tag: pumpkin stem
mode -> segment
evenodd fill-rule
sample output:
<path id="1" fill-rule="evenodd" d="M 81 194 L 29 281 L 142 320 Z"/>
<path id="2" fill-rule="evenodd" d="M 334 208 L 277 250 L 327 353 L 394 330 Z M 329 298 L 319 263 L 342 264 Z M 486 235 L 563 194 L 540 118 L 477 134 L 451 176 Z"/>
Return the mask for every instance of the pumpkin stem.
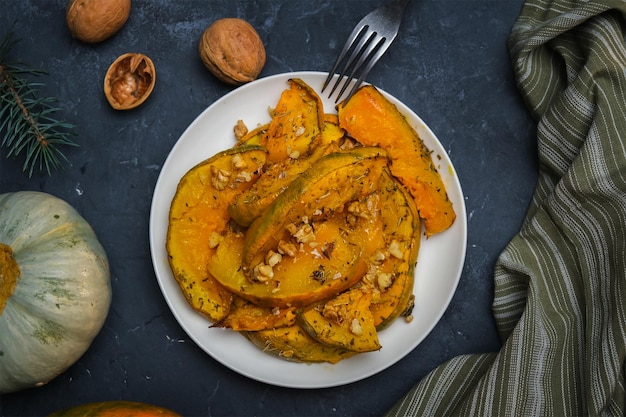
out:
<path id="1" fill-rule="evenodd" d="M 18 279 L 21 273 L 18 265 L 14 257 L 12 248 L 6 244 L 0 243 L 0 316 L 2 313 L 7 301 L 13 293 L 17 284 Z"/>

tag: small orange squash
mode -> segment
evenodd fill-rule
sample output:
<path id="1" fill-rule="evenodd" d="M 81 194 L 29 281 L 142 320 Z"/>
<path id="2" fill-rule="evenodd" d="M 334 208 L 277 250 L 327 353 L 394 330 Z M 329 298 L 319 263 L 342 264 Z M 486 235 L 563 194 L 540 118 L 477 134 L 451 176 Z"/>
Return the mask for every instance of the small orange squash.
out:
<path id="1" fill-rule="evenodd" d="M 49 415 L 49 417 L 181 417 L 181 415 L 168 409 L 158 406 L 139 402 L 118 400 L 113 401 L 95 402 L 82 404 L 77 406 L 55 412 Z"/>

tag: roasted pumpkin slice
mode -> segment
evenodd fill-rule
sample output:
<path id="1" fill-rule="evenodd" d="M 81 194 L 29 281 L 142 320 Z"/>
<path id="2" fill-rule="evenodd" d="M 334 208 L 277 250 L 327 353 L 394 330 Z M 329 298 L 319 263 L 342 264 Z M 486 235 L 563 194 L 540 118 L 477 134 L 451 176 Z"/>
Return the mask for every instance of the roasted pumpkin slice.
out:
<path id="1" fill-rule="evenodd" d="M 214 254 L 208 262 L 208 270 L 226 289 L 251 302 L 266 307 L 304 306 L 333 296 L 358 282 L 368 270 L 367 261 L 373 250 L 359 241 L 368 231 L 365 224 L 350 225 L 344 213 L 336 213 L 329 218 L 305 224 L 300 222 L 292 233 L 285 230 L 279 244 L 265 255 L 262 266 L 255 268 L 251 277 L 244 275 L 241 266 L 245 237 L 241 234 L 229 232 L 224 235 Z M 382 229 L 370 231 L 382 235 Z"/>
<path id="2" fill-rule="evenodd" d="M 345 349 L 332 347 L 321 344 L 314 339 L 298 325 L 294 324 L 292 326 L 253 332 L 245 332 L 245 336 L 259 348 L 265 352 L 281 358 L 293 361 L 312 363 L 328 362 L 333 364 L 338 362 L 357 353 Z"/>
<path id="3" fill-rule="evenodd" d="M 273 308 L 261 307 L 239 297 L 235 297 L 228 315 L 210 327 L 225 328 L 229 328 L 236 331 L 256 331 L 289 326 L 295 324 L 296 318 L 295 307 Z"/>
<path id="4" fill-rule="evenodd" d="M 324 122 L 324 113 L 322 101 L 314 90 L 300 79 L 289 79 L 290 88 L 283 91 L 272 114 L 271 120 L 263 138 L 262 145 L 268 149 L 268 161 L 272 162 L 281 161 L 306 155 L 315 147 L 320 138 Z"/>
<path id="5" fill-rule="evenodd" d="M 419 233 L 420 221 L 413 198 L 405 187 L 385 169 L 379 183 L 380 209 L 380 214 L 384 232 L 384 244 L 371 259 L 369 270 L 362 282 L 371 289 L 373 295 L 370 309 L 374 318 L 374 323 L 379 332 L 412 307 L 414 280 L 414 271 L 420 245 L 420 237 Z"/>
<path id="6" fill-rule="evenodd" d="M 424 220 L 425 234 L 429 236 L 444 231 L 452 225 L 456 217 L 452 203 L 448 197 L 445 185 L 431 157 L 431 152 L 401 112 L 372 85 L 361 87 L 349 100 L 338 104 L 339 125 L 354 139 L 366 146 L 379 146 L 388 151 L 391 161 L 391 171 L 410 191 L 415 200 L 420 217 Z"/>
<path id="7" fill-rule="evenodd" d="M 368 194 L 375 190 L 383 169 L 388 161 L 384 150 L 374 147 L 362 147 L 327 155 L 319 160 L 310 168 L 290 183 L 289 187 L 277 197 L 261 216 L 254 221 L 246 233 L 242 264 L 244 274 L 250 277 L 254 269 L 264 262 L 269 251 L 274 250 L 285 236 L 287 226 L 302 223 L 304 218 L 310 218 L 318 212 L 332 212 L 340 209 L 348 202 Z"/>
<path id="8" fill-rule="evenodd" d="M 187 300 L 193 308 L 213 321 L 218 321 L 225 317 L 229 310 L 232 300 L 232 294 L 217 282 L 208 272 L 207 263 L 219 240 L 220 233 L 226 228 L 229 219 L 227 209 L 236 194 L 251 186 L 260 173 L 266 157 L 265 149 L 258 146 L 243 146 L 221 152 L 195 166 L 184 175 L 179 183 L 169 211 L 169 222 L 166 243 L 169 263 L 174 276 Z"/>
<path id="9" fill-rule="evenodd" d="M 254 220 L 260 216 L 263 212 L 290 184 L 294 179 L 307 170 L 318 160 L 322 157 L 326 155 L 340 150 L 336 141 L 324 146 L 318 146 L 309 156 L 295 160 L 290 158 L 284 161 L 279 161 L 265 167 L 263 173 L 251 188 L 237 195 L 228 210 L 231 218 L 243 227 L 248 227 Z"/>
<path id="10" fill-rule="evenodd" d="M 230 217 L 243 227 L 248 227 L 297 176 L 308 169 L 321 157 L 334 152 L 340 151 L 340 143 L 345 137 L 345 131 L 339 126 L 337 114 L 324 114 L 321 137 L 310 137 L 316 141 L 312 144 L 307 154 L 292 153 L 286 159 L 277 161 L 266 166 L 262 175 L 252 188 L 236 196 L 233 203 L 229 208 Z M 262 138 L 267 134 L 269 125 L 263 125 L 250 132 L 239 143 L 263 144 Z"/>
<path id="11" fill-rule="evenodd" d="M 305 331 L 314 339 L 325 345 L 356 352 L 368 352 L 377 350 L 381 348 L 370 307 L 373 294 L 365 287 L 354 287 L 321 304 L 304 311 L 298 315 L 298 322 Z"/>

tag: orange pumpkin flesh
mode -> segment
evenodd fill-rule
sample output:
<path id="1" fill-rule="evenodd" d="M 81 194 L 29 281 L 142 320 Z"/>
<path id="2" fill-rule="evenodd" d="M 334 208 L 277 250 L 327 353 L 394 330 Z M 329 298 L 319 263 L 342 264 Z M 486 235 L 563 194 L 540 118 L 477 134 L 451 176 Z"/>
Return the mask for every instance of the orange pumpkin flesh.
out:
<path id="1" fill-rule="evenodd" d="M 307 155 L 319 141 L 324 126 L 323 105 L 318 95 L 305 83 L 299 79 L 289 79 L 290 88 L 284 90 L 274 110 L 272 119 L 262 141 L 262 145 L 268 149 L 268 162 L 282 161 L 291 158 Z"/>
<path id="2" fill-rule="evenodd" d="M 222 233 L 227 227 L 229 218 L 227 209 L 235 194 L 249 187 L 259 174 L 260 168 L 265 163 L 265 151 L 257 146 L 249 145 L 221 152 L 195 166 L 184 175 L 178 186 L 170 208 L 168 232 L 166 246 L 169 262 L 174 276 L 190 305 L 196 310 L 213 321 L 218 321 L 224 318 L 228 312 L 232 301 L 232 293 L 223 288 L 207 271 L 207 264 L 214 251 L 209 245 L 212 235 Z M 230 175 L 222 186 L 217 180 L 220 172 L 226 172 Z M 250 181 L 238 181 L 238 175 L 245 171 L 250 175 Z M 237 156 L 244 164 L 239 168 L 233 168 L 233 161 Z"/>
<path id="3" fill-rule="evenodd" d="M 341 103 L 338 107 L 339 124 L 356 140 L 366 146 L 379 146 L 387 151 L 391 160 L 390 171 L 409 189 L 415 200 L 420 216 L 424 221 L 426 235 L 430 236 L 443 231 L 450 227 L 455 220 L 456 216 L 442 179 L 431 158 L 431 152 L 394 104 L 389 101 L 374 86 L 368 85 L 361 88 L 346 102 Z"/>
<path id="4" fill-rule="evenodd" d="M 114 401 L 97 402 L 82 404 L 77 406 L 52 413 L 48 417 L 142 417 L 181 417 L 181 415 L 175 412 L 165 408 L 145 403 L 129 401 L 118 400 Z"/>
<path id="5" fill-rule="evenodd" d="M 338 115 L 325 114 L 317 93 L 300 80 L 291 79 L 272 114 L 272 121 L 244 135 L 227 153 L 242 152 L 242 148 L 255 146 L 265 150 L 264 163 L 247 187 L 224 190 L 200 201 L 194 199 L 210 191 L 206 165 L 195 167 L 181 181 L 178 192 L 186 188 L 185 198 L 174 198 L 168 237 L 168 251 L 173 272 L 191 305 L 215 322 L 211 327 L 223 327 L 239 331 L 264 351 L 290 360 L 335 363 L 358 352 L 380 349 L 376 334 L 402 315 L 409 314 L 412 306 L 414 268 L 419 248 L 420 217 L 424 222 L 426 236 L 448 229 L 455 219 L 455 213 L 428 149 L 398 109 L 373 87 L 361 89 L 349 102 L 338 105 Z M 358 347 L 334 346 L 320 342 L 317 332 L 303 325 L 303 313 L 318 303 L 331 303 L 345 299 L 349 303 L 345 310 L 355 312 L 350 323 L 359 319 L 368 337 Z M 339 341 L 358 333 L 359 327 L 342 328 L 339 323 L 335 326 Z M 222 299 L 200 284 L 207 276 L 227 296 Z M 367 297 L 346 297 L 344 291 L 367 292 Z M 207 246 L 214 234 L 219 234 L 216 246 Z M 184 265 L 184 275 L 175 268 L 176 264 Z M 201 270 L 189 279 L 189 271 Z"/>

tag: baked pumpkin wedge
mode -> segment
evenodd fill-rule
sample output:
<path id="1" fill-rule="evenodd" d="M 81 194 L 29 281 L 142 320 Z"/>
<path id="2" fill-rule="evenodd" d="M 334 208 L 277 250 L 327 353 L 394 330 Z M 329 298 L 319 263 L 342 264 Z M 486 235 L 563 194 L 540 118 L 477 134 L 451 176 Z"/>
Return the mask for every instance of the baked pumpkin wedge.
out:
<path id="1" fill-rule="evenodd" d="M 291 361 L 313 363 L 328 362 L 334 364 L 357 353 L 340 348 L 333 347 L 322 344 L 314 339 L 298 325 L 294 325 L 286 327 L 253 332 L 245 332 L 244 335 L 261 350 L 272 355 Z"/>
<path id="2" fill-rule="evenodd" d="M 268 308 L 262 307 L 236 296 L 229 312 L 223 319 L 211 326 L 218 328 L 229 328 L 236 331 L 256 331 L 289 326 L 295 324 L 296 318 L 295 307 L 277 308 Z"/>
<path id="3" fill-rule="evenodd" d="M 193 167 L 181 178 L 170 207 L 166 246 L 170 266 L 174 277 L 190 305 L 196 310 L 213 321 L 219 321 L 228 313 L 232 300 L 232 293 L 224 289 L 210 274 L 207 269 L 207 263 L 219 241 L 220 234 L 227 226 L 229 219 L 227 209 L 236 194 L 251 186 L 260 174 L 266 158 L 266 150 L 259 146 L 247 145 L 223 151 Z"/>
<path id="4" fill-rule="evenodd" d="M 414 288 L 414 271 L 418 256 L 420 244 L 420 237 L 419 233 L 420 221 L 413 198 L 405 187 L 385 169 L 379 183 L 378 193 L 380 197 L 380 214 L 384 232 L 384 244 L 371 259 L 368 272 L 363 279 L 363 284 L 372 289 L 372 302 L 370 309 L 374 318 L 374 323 L 378 331 L 382 330 L 411 308 Z"/>
<path id="5" fill-rule="evenodd" d="M 289 80 L 290 88 L 283 91 L 273 111 L 271 121 L 260 143 L 268 149 L 268 162 L 284 161 L 289 158 L 297 159 L 302 156 L 308 155 L 317 144 L 322 133 L 324 122 L 324 113 L 323 104 L 320 98 L 314 90 L 300 79 L 295 78 Z"/>
<path id="6" fill-rule="evenodd" d="M 365 287 L 354 287 L 321 304 L 317 305 L 298 314 L 298 323 L 311 337 L 325 345 L 356 352 L 367 352 L 379 350 L 381 346 L 370 307 L 373 293 Z"/>
<path id="7" fill-rule="evenodd" d="M 341 150 L 340 143 L 345 137 L 345 131 L 338 126 L 337 114 L 325 114 L 324 119 L 324 125 L 319 143 L 313 147 L 310 154 L 297 158 L 289 158 L 266 165 L 263 173 L 257 182 L 249 189 L 236 196 L 229 209 L 229 213 L 232 219 L 242 226 L 247 227 L 260 215 L 279 194 L 283 192 L 294 179 L 309 168 L 314 163 L 323 156 Z M 253 143 L 262 143 L 257 139 L 262 136 L 267 129 L 267 125 L 256 129 L 262 129 L 256 133 L 251 133 L 247 140 Z"/>
<path id="8" fill-rule="evenodd" d="M 222 235 L 221 242 L 208 262 L 208 270 L 223 286 L 236 295 L 260 306 L 267 307 L 305 306 L 333 296 L 358 282 L 368 270 L 367 259 L 374 250 L 359 241 L 366 232 L 382 235 L 382 228 L 375 229 L 361 222 L 355 226 L 349 224 L 344 213 L 337 213 L 327 218 L 306 223 L 300 223 L 295 227 L 300 231 L 306 231 L 306 242 L 298 243 L 297 238 L 285 230 L 279 245 L 271 250 L 263 260 L 263 266 L 255 268 L 253 277 L 246 276 L 241 267 L 245 241 L 245 235 L 230 231 Z"/>
<path id="9" fill-rule="evenodd" d="M 340 126 L 354 139 L 365 146 L 378 146 L 385 149 L 389 154 L 391 171 L 410 191 L 415 200 L 419 215 L 423 219 L 426 236 L 430 236 L 448 229 L 455 221 L 456 215 L 451 201 L 448 197 L 445 185 L 431 158 L 431 152 L 397 107 L 373 86 L 367 85 L 358 89 L 350 99 L 341 103 L 337 107 Z"/>
<path id="10" fill-rule="evenodd" d="M 346 151 L 338 152 L 327 155 L 320 159 L 309 169 L 292 181 L 287 189 L 278 196 L 259 218 L 252 223 L 245 235 L 245 244 L 242 255 L 242 266 L 244 274 L 253 278 L 254 269 L 264 263 L 268 252 L 275 249 L 287 233 L 286 226 L 301 224 L 304 218 L 311 218 L 319 212 L 330 212 L 341 209 L 346 203 L 368 194 L 375 190 L 384 166 L 388 164 L 387 153 L 379 147 L 361 147 Z"/>
<path id="11" fill-rule="evenodd" d="M 237 195 L 228 209 L 231 218 L 243 227 L 247 227 L 262 214 L 265 209 L 287 188 L 294 179 L 307 170 L 318 160 L 322 157 L 328 154 L 339 151 L 338 143 L 334 142 L 324 146 L 319 146 L 308 156 L 297 160 L 289 158 L 288 160 L 276 162 L 265 167 L 263 173 L 251 188 Z"/>

